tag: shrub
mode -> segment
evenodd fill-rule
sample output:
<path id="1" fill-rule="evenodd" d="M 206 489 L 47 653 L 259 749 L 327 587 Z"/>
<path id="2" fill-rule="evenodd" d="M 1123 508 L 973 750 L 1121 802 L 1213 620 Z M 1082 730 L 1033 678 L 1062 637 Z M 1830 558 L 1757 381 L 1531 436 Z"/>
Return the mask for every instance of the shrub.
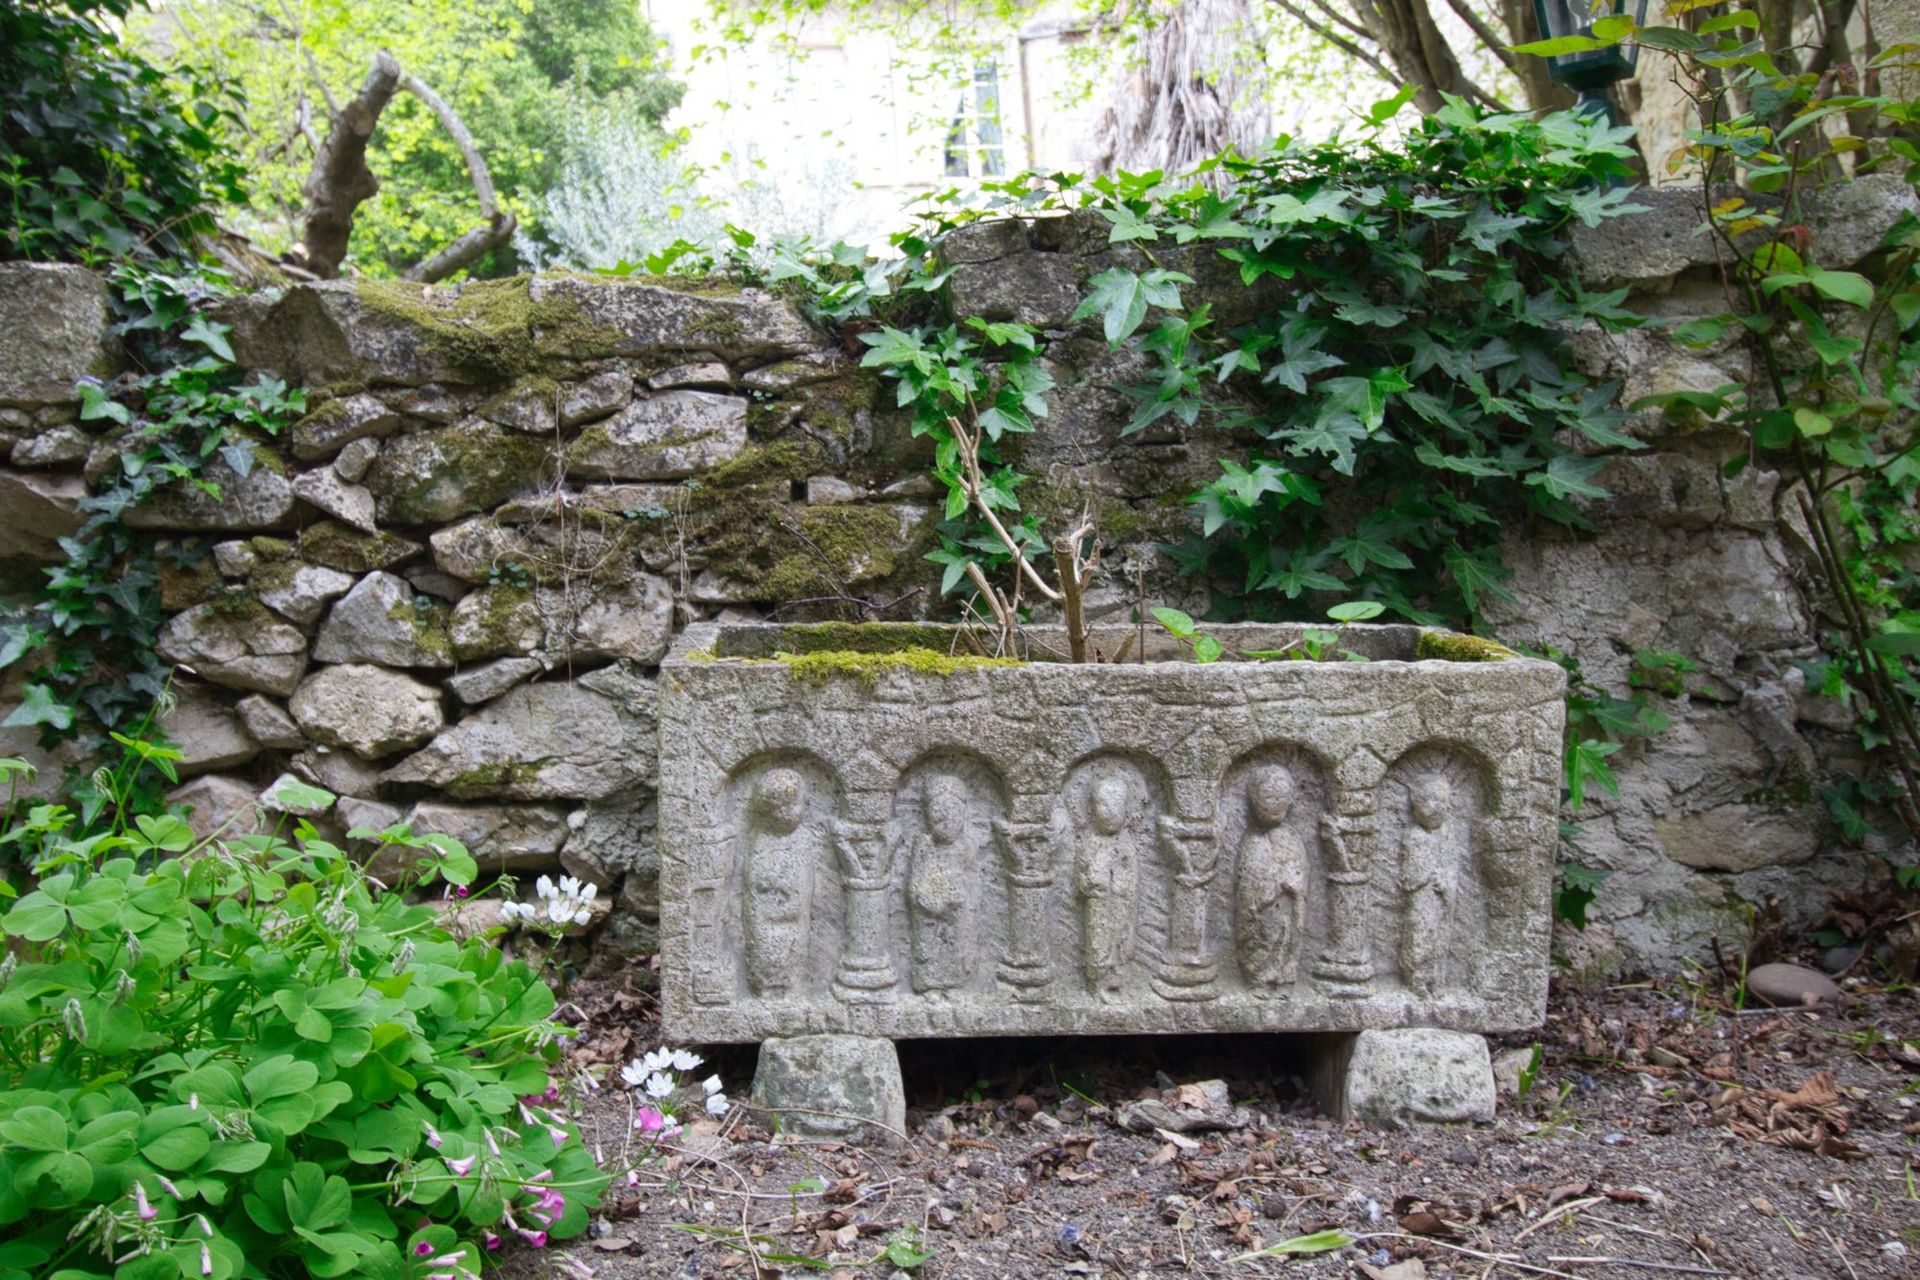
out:
<path id="1" fill-rule="evenodd" d="M 0 917 L 8 949 L 0 971 L 0 1280 L 207 1277 L 417 1277 L 477 1273 L 483 1253 L 516 1235 L 535 1245 L 580 1233 L 607 1182 L 562 1111 L 553 1072 L 566 1030 L 554 1021 L 555 997 L 536 971 L 482 940 L 457 941 L 439 925 L 435 908 L 378 888 L 350 857 L 302 821 L 287 840 L 276 832 L 201 839 L 172 814 L 83 824 L 65 807 L 48 804 L 10 823 L 0 841 L 31 858 L 39 882 Z M 413 884 L 471 882 L 476 865 L 458 841 L 396 829 L 371 835 L 417 852 Z M 107 775 L 124 781 L 146 764 L 168 771 L 170 751 L 121 738 L 136 766 Z M 327 792 L 307 787 L 286 800 L 303 808 L 332 803 Z M 24 769 L 20 761 L 0 761 L 0 775 Z"/>

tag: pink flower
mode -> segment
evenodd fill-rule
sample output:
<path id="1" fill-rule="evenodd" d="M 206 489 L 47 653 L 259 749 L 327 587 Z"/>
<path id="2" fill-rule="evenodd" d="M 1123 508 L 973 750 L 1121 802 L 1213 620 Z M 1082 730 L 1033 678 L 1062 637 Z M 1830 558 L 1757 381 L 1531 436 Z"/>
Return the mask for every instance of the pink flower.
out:
<path id="1" fill-rule="evenodd" d="M 658 1134 L 664 1129 L 666 1122 L 664 1114 L 654 1107 L 639 1107 L 636 1112 L 634 1127 L 645 1134 L 652 1135 Z"/>
<path id="2" fill-rule="evenodd" d="M 443 1146 L 443 1139 L 435 1127 L 426 1123 L 425 1128 L 428 1144 L 431 1148 L 437 1150 Z"/>
<path id="3" fill-rule="evenodd" d="M 176 1185 L 163 1175 L 157 1175 L 156 1179 L 162 1190 L 175 1199 L 180 1199 L 180 1192 Z"/>
<path id="4" fill-rule="evenodd" d="M 201 1275 L 204 1277 L 213 1275 L 213 1267 L 209 1247 L 204 1243 L 200 1243 L 200 1263 Z"/>
<path id="5" fill-rule="evenodd" d="M 459 1159 L 445 1158 L 445 1162 L 452 1173 L 457 1177 L 467 1176 L 473 1168 L 477 1157 L 469 1156 Z"/>
<path id="6" fill-rule="evenodd" d="M 517 1231 L 532 1248 L 542 1248 L 546 1245 L 548 1238 L 548 1233 L 544 1231 L 534 1231 L 523 1228 L 516 1228 Z"/>
<path id="7" fill-rule="evenodd" d="M 547 1130 L 556 1148 L 563 1147 L 570 1136 L 565 1129 L 550 1125 Z"/>
<path id="8" fill-rule="evenodd" d="M 455 893 L 457 897 L 463 899 L 469 896 L 470 891 L 467 885 L 456 886 Z"/>
<path id="9" fill-rule="evenodd" d="M 138 1216 L 142 1221 L 150 1221 L 157 1217 L 158 1210 L 150 1203 L 143 1184 L 136 1181 L 135 1186 L 135 1197 Z"/>
<path id="10" fill-rule="evenodd" d="M 433 1253 L 433 1246 L 430 1242 L 422 1240 L 414 1248 L 414 1254 L 418 1257 L 427 1257 Z"/>
<path id="11" fill-rule="evenodd" d="M 489 1230 L 483 1232 L 483 1245 L 488 1252 L 497 1252 L 501 1248 L 503 1243 L 502 1239 L 498 1234 Z"/>

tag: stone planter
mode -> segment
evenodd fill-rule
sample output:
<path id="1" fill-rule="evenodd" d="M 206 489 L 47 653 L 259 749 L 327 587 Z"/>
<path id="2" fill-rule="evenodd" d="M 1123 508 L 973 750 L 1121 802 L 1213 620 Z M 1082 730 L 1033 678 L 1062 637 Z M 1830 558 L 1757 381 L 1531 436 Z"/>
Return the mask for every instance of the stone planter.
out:
<path id="1" fill-rule="evenodd" d="M 1478 640 L 1405 626 L 1347 627 L 1340 643 L 1371 660 L 1190 662 L 1164 638 L 1148 637 L 1145 663 L 990 663 L 971 657 L 951 629 L 925 626 L 706 626 L 688 629 L 664 663 L 660 685 L 661 980 L 666 1031 L 675 1041 L 720 1042 L 828 1034 L 870 1037 L 1201 1032 L 1357 1032 L 1410 1026 L 1476 1032 L 1528 1029 L 1544 1018 L 1563 715 L 1563 672 Z M 1282 649 L 1300 639 L 1298 627 L 1213 627 L 1232 653 Z M 1095 642 L 1114 653 L 1128 632 L 1118 627 Z"/>

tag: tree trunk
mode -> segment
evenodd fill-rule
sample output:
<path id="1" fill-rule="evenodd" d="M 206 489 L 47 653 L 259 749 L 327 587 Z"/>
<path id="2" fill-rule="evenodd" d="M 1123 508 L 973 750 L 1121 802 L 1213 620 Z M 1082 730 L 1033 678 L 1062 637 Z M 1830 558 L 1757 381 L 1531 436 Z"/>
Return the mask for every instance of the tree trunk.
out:
<path id="1" fill-rule="evenodd" d="M 1269 123 L 1263 87 L 1249 71 L 1245 60 L 1257 56 L 1249 0 L 1176 0 L 1164 19 L 1140 39 L 1137 64 L 1125 70 L 1096 126 L 1090 166 L 1096 172 L 1163 170 L 1172 175 L 1230 147 L 1250 153 L 1267 139 Z"/>

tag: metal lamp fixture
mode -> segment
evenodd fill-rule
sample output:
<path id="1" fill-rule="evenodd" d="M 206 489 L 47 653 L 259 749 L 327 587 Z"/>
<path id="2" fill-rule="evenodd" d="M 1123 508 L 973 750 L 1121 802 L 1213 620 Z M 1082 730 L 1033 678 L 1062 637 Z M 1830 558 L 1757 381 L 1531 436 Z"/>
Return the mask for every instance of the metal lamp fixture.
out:
<path id="1" fill-rule="evenodd" d="M 1608 91 L 1611 85 L 1632 75 L 1638 56 L 1637 44 L 1617 44 L 1598 49 L 1549 56 L 1549 76 L 1577 92 L 1576 110 L 1604 116 L 1613 125 L 1620 119 Z M 1592 36 L 1593 25 L 1604 18 L 1630 16 L 1637 25 L 1644 25 L 1650 0 L 1532 0 L 1543 38 L 1550 40 L 1571 36 Z"/>

